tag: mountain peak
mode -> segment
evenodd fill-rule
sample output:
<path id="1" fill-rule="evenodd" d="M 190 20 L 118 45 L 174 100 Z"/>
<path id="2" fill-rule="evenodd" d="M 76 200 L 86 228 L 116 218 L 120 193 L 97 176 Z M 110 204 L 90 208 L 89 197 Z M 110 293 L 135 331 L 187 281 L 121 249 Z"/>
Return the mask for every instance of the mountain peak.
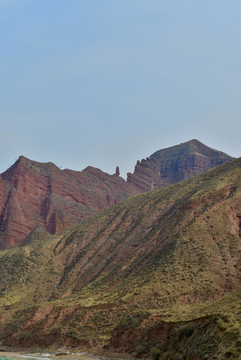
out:
<path id="1" fill-rule="evenodd" d="M 128 174 L 127 181 L 140 187 L 144 191 L 148 191 L 167 186 L 192 177 L 216 166 L 225 163 L 234 159 L 234 158 L 220 151 L 208 147 L 196 139 L 195 139 L 182 143 L 181 144 L 159 150 L 146 159 L 147 160 L 138 161 L 133 174 Z"/>
<path id="2" fill-rule="evenodd" d="M 96 168 L 89 166 L 84 171 L 61 170 L 51 162 L 44 163 L 31 160 L 22 155 L 18 159 L 8 170 L 3 173 L 0 179 L 0 238 L 12 246 L 19 245 L 37 225 L 41 225 L 45 230 L 53 234 L 66 229 L 98 211 L 113 205 L 133 195 L 163 187 L 189 178 L 213 167 L 234 159 L 221 152 L 210 148 L 195 139 L 182 144 L 158 151 L 145 160 L 137 163 L 134 174 L 128 174 L 128 181 L 124 180 L 120 175 L 118 166 L 114 175 L 110 175 Z M 0 249 L 3 248 L 0 243 Z"/>
<path id="3" fill-rule="evenodd" d="M 156 151 L 155 153 L 150 156 L 150 158 L 161 159 L 164 157 L 177 157 L 195 155 L 200 155 L 209 158 L 222 159 L 221 163 L 226 162 L 225 160 L 229 161 L 234 159 L 234 158 L 220 151 L 211 148 L 205 145 L 197 139 L 194 139 L 187 142 L 181 143 L 178 145 Z"/>

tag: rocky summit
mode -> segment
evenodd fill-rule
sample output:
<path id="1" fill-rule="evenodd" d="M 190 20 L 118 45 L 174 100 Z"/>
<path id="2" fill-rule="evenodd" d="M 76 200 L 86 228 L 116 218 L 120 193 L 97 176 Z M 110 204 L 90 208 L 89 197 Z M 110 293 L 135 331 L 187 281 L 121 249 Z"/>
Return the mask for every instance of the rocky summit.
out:
<path id="1" fill-rule="evenodd" d="M 118 166 L 112 176 L 96 168 L 88 166 L 84 171 L 61 170 L 52 163 L 40 163 L 20 156 L 13 166 L 0 175 L 0 250 L 25 244 L 29 241 L 37 241 L 49 234 L 54 234 L 68 228 L 89 216 L 101 210 L 118 203 L 130 196 L 163 187 L 189 178 L 209 169 L 233 159 L 233 158 L 217 150 L 213 150 L 196 140 L 191 141 L 166 149 L 158 151 L 145 160 L 138 161 L 133 174 L 128 173 L 127 182 L 119 176 L 120 172 Z"/>
<path id="2" fill-rule="evenodd" d="M 131 356 L 158 359 L 222 359 L 239 357 L 241 344 L 241 259 L 241 159 L 239 158 L 181 182 L 159 189 L 130 197 L 115 205 L 90 216 L 72 227 L 52 236 L 33 241 L 29 240 L 24 246 L 0 252 L 0 339 L 2 346 L 34 347 L 61 346 L 78 346 L 82 348 L 94 348 L 100 351 L 110 351 L 108 358 L 115 352 L 127 353 Z"/>
<path id="3" fill-rule="evenodd" d="M 192 177 L 212 168 L 234 159 L 234 158 L 220 151 L 209 148 L 197 140 L 192 140 L 185 143 L 157 151 L 149 157 L 137 162 L 135 169 L 133 174 L 129 173 L 127 175 L 127 179 L 129 183 L 133 184 L 139 188 L 141 192 L 150 191 L 182 181 Z"/>

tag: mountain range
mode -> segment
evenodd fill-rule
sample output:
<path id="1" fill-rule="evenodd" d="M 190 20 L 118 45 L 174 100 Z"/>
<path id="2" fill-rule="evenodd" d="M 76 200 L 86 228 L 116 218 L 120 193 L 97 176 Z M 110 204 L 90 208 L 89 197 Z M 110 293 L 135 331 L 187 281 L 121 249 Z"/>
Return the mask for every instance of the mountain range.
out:
<path id="1" fill-rule="evenodd" d="M 219 151 L 211 149 L 197 140 L 192 140 L 182 144 L 158 151 L 144 160 L 138 161 L 133 174 L 127 173 L 127 181 L 120 177 L 118 167 L 112 176 L 96 168 L 90 166 L 82 171 L 62 170 L 52 163 L 41 163 L 30 160 L 22 156 L 6 171 L 0 175 L 0 250 L 25 244 L 37 237 L 44 237 L 48 234 L 55 234 L 70 227 L 89 216 L 101 210 L 118 203 L 130 196 L 164 187 L 192 177 L 216 166 L 234 159 Z"/>
<path id="2" fill-rule="evenodd" d="M 25 240 L 22 246 L 0 251 L 0 342 L 2 347 L 43 347 L 64 346 L 96 349 L 98 353 L 110 357 L 116 352 L 125 352 L 133 357 L 172 359 L 215 359 L 238 358 L 241 350 L 241 256 L 241 158 L 230 161 L 226 158 L 225 163 L 192 177 L 180 182 L 171 176 L 172 185 L 130 196 L 116 204 L 87 217 L 73 226 L 51 235 L 43 231 L 40 237 L 33 232 Z M 200 143 L 193 141 L 182 145 L 187 146 Z M 191 164 L 182 160 L 178 163 Z M 172 170 L 167 165 L 167 172 Z"/>

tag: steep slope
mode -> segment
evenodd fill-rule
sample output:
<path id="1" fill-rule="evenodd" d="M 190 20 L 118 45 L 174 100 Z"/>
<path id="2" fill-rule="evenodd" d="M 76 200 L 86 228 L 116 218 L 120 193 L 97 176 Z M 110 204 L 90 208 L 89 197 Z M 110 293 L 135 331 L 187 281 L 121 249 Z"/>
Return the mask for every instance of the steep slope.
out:
<path id="1" fill-rule="evenodd" d="M 192 140 L 185 143 L 157 151 L 145 160 L 139 161 L 137 163 L 133 174 L 129 173 L 127 175 L 128 182 L 140 188 L 141 192 L 153 190 L 185 180 L 201 173 L 218 165 L 220 165 L 234 159 L 225 153 L 209 148 L 197 140 Z"/>
<path id="2" fill-rule="evenodd" d="M 115 175 L 110 175 L 92 167 L 87 167 L 84 171 L 61 170 L 52 163 L 39 163 L 20 156 L 14 165 L 0 176 L 0 251 L 9 245 L 18 246 L 36 227 L 41 226 L 52 235 L 68 228 L 98 211 L 104 209 L 121 201 L 130 196 L 166 186 L 191 177 L 217 165 L 231 160 L 232 158 L 225 154 L 207 147 L 196 140 L 167 149 L 160 150 L 147 159 L 137 164 L 134 174 L 128 174 L 128 182 L 119 176 L 119 170 L 117 166 Z M 36 230 L 33 236 L 39 237 Z"/>
<path id="3" fill-rule="evenodd" d="M 0 255 L 0 305 L 2 310 L 0 339 L 6 344 L 45 346 L 55 342 L 62 344 L 88 346 L 108 344 L 112 347 L 132 352 L 140 345 L 144 346 L 144 354 L 157 344 L 163 353 L 169 349 L 194 359 L 203 359 L 209 353 L 218 358 L 230 353 L 232 346 L 237 354 L 239 336 L 241 332 L 240 298 L 241 270 L 241 158 L 215 168 L 193 178 L 168 187 L 129 198 L 84 220 L 70 229 L 43 241 L 39 241 L 25 247 L 2 251 Z M 184 329 L 186 325 L 193 327 L 191 331 Z M 174 345 L 181 339 L 181 345 Z M 192 343 L 187 342 L 192 336 Z"/>
<path id="4" fill-rule="evenodd" d="M 46 230 L 52 234 L 56 233 L 73 225 L 98 211 L 116 203 L 137 192 L 131 184 L 127 184 L 124 180 L 116 174 L 110 175 L 102 172 L 101 170 L 89 167 L 81 172 L 66 170 L 61 170 L 52 163 L 40 163 L 33 161 L 21 156 L 11 168 L 4 172 L 0 178 L 0 236 L 1 240 L 13 246 L 19 245 L 24 238 L 37 226 L 41 225 Z"/>

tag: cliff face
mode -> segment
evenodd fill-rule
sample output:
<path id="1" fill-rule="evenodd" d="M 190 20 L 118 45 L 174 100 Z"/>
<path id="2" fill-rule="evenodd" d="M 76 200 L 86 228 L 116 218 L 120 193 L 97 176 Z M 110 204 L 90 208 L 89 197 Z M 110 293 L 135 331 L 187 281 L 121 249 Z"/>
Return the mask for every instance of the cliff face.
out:
<path id="1" fill-rule="evenodd" d="M 187 179 L 213 167 L 234 159 L 221 152 L 208 148 L 196 139 L 180 145 L 158 151 L 145 160 L 138 161 L 133 174 L 128 173 L 127 182 L 119 176 L 118 166 L 114 175 L 109 175 L 94 167 L 87 167 L 84 171 L 61 170 L 52 163 L 39 163 L 20 156 L 14 165 L 0 176 L 0 250 L 4 249 L 7 245 L 18 246 L 35 228 L 40 226 L 49 233 L 54 234 L 68 228 L 98 211 L 113 205 L 130 196 L 159 188 Z M 37 229 L 32 236 L 38 237 Z"/>
<path id="2" fill-rule="evenodd" d="M 187 179 L 199 174 L 216 166 L 235 159 L 222 152 L 209 148 L 197 140 L 191 140 L 191 141 L 175 146 L 157 151 L 145 160 L 137 161 L 133 175 L 130 173 L 127 174 L 127 181 L 140 189 L 140 192 L 144 192 L 153 190 L 173 184 Z"/>
<path id="3" fill-rule="evenodd" d="M 12 167 L 2 174 L 0 181 L 0 220 L 0 241 L 17 247 L 35 227 L 40 225 L 50 233 L 54 234 L 75 224 L 81 220 L 138 192 L 131 183 L 129 184 L 116 174 L 112 175 L 107 174 L 98 169 L 89 167 L 81 172 L 69 170 L 61 170 L 52 163 L 40 163 L 33 161 L 21 156 L 18 160 Z"/>
<path id="4" fill-rule="evenodd" d="M 0 252 L 0 344 L 4 346 L 26 347 L 71 346 L 88 347 L 98 349 L 111 347 L 111 351 L 105 358 L 113 357 L 113 349 L 116 353 L 127 352 L 133 359 L 133 351 L 142 358 L 150 358 L 150 351 L 155 359 L 228 359 L 240 358 L 241 310 L 241 222 L 241 157 L 195 177 L 177 184 L 133 197 L 92 216 L 49 240 L 36 243 L 33 231 L 25 243 L 31 245 Z M 38 234 L 44 234 L 44 229 L 38 226 Z"/>

